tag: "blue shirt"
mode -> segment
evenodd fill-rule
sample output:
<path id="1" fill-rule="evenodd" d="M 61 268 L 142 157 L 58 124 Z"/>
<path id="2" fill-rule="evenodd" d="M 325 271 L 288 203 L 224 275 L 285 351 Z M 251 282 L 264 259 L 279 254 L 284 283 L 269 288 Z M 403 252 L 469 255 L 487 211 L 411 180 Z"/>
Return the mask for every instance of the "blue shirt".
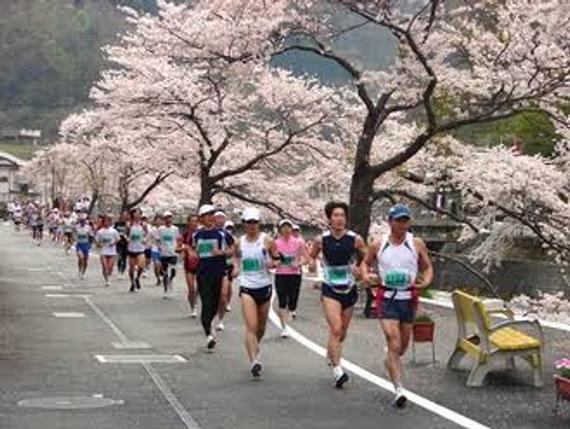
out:
<path id="1" fill-rule="evenodd" d="M 199 257 L 198 274 L 213 277 L 223 277 L 226 273 L 226 258 L 224 255 L 216 256 L 211 253 L 216 249 L 225 250 L 234 243 L 233 237 L 221 229 L 213 229 L 211 230 L 199 230 L 194 233 L 193 238 L 194 247 Z"/>

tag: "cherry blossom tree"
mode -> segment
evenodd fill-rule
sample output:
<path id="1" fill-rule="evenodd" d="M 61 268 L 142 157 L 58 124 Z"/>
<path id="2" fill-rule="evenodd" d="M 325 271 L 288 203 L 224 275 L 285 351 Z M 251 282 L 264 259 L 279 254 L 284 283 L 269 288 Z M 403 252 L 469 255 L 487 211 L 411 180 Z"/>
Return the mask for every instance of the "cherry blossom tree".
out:
<path id="1" fill-rule="evenodd" d="M 566 117 L 558 110 L 562 103 L 568 100 L 570 79 L 570 62 L 568 37 L 570 6 L 564 1 L 531 2 L 522 0 L 464 2 L 462 7 L 449 7 L 450 2 L 434 0 L 419 2 L 342 0 L 325 2 L 294 1 L 298 14 L 305 14 L 304 22 L 294 21 L 283 38 L 280 54 L 297 51 L 316 55 L 343 69 L 352 79 L 351 84 L 343 89 L 351 91 L 353 103 L 352 140 L 356 146 L 350 185 L 351 220 L 353 228 L 364 235 L 368 234 L 376 186 L 390 187 L 389 174 L 401 168 L 437 139 L 465 126 L 508 118 L 524 112 L 540 110 L 549 114 L 553 120 L 564 122 Z M 366 69 L 354 58 L 336 48 L 338 38 L 365 26 L 389 32 L 398 53 L 387 70 Z M 339 28 L 337 17 L 345 14 L 358 18 L 358 22 Z M 399 131 L 393 132 L 395 123 L 403 124 Z M 324 2 L 328 13 L 322 13 Z"/>

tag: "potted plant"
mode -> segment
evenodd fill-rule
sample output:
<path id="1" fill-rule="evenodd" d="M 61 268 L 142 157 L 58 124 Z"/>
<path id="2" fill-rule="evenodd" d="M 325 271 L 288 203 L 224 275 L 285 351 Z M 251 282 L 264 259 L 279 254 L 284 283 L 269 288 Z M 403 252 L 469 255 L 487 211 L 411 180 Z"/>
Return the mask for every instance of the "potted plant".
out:
<path id="1" fill-rule="evenodd" d="M 558 412 L 559 406 L 561 400 L 565 400 L 570 401 L 570 359 L 563 359 L 555 362 L 556 373 L 554 377 L 554 380 L 557 392 L 557 399 L 556 403 L 555 412 Z"/>
<path id="2" fill-rule="evenodd" d="M 433 342 L 434 336 L 435 327 L 435 323 L 433 319 L 428 314 L 424 313 L 423 314 L 419 314 L 415 317 L 413 325 L 413 342 Z"/>

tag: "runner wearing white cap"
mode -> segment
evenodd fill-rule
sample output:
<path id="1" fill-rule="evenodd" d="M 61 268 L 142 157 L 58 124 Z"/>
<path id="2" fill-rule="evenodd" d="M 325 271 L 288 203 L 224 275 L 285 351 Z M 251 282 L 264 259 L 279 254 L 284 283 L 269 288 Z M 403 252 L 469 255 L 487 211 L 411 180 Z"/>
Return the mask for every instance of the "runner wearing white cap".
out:
<path id="1" fill-rule="evenodd" d="M 178 227 L 173 224 L 173 212 L 167 211 L 163 213 L 164 224 L 157 229 L 156 237 L 160 253 L 160 259 L 162 267 L 162 271 L 164 292 L 164 298 L 167 298 L 168 293 L 171 289 L 173 280 L 176 274 L 177 255 L 176 253 L 181 244 L 181 238 Z"/>
<path id="2" fill-rule="evenodd" d="M 100 256 L 102 269 L 102 273 L 104 278 L 106 287 L 110 287 L 110 278 L 112 274 L 117 253 L 116 246 L 120 239 L 120 236 L 117 230 L 113 226 L 112 217 L 109 213 L 103 217 L 103 226 L 95 233 L 95 242 L 100 249 Z"/>
<path id="3" fill-rule="evenodd" d="M 199 259 L 197 278 L 199 295 L 202 303 L 201 318 L 202 325 L 207 339 L 207 350 L 212 351 L 216 346 L 217 340 L 212 331 L 212 322 L 218 311 L 222 289 L 223 278 L 226 274 L 226 257 L 233 255 L 234 243 L 233 238 L 216 228 L 214 214 L 217 208 L 209 203 L 200 207 L 199 216 L 202 228 L 196 231 L 193 238 L 193 246 L 198 255 Z"/>
<path id="4" fill-rule="evenodd" d="M 260 230 L 261 215 L 258 209 L 248 207 L 241 216 L 245 232 L 236 246 L 234 276 L 239 276 L 240 295 L 245 326 L 245 346 L 251 365 L 250 369 L 253 380 L 261 378 L 262 366 L 260 359 L 260 343 L 264 335 L 271 303 L 272 287 L 272 281 L 269 270 L 279 264 L 280 258 L 272 238 Z"/>

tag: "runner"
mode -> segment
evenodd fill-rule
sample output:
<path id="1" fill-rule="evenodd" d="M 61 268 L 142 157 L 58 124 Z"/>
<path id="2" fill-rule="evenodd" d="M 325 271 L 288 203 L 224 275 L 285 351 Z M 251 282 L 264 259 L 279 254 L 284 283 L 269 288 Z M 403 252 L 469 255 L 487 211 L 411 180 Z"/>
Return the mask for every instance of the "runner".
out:
<path id="1" fill-rule="evenodd" d="M 13 215 L 13 220 L 16 232 L 20 232 L 21 226 L 23 222 L 23 210 L 21 204 L 17 201 L 14 205 L 13 210 L 12 217 Z"/>
<path id="2" fill-rule="evenodd" d="M 78 221 L 73 230 L 74 236 L 76 243 L 76 250 L 78 265 L 78 275 L 82 281 L 85 277 L 85 273 L 87 268 L 90 250 L 91 250 L 91 242 L 93 235 L 93 230 L 88 221 L 88 217 L 87 213 L 80 213 Z"/>
<path id="3" fill-rule="evenodd" d="M 182 253 L 184 258 L 184 266 L 187 289 L 187 299 L 191 309 L 190 315 L 193 319 L 197 317 L 196 300 L 197 302 L 196 276 L 199 260 L 198 256 L 194 250 L 193 245 L 193 237 L 198 227 L 198 216 L 194 215 L 189 215 L 187 219 L 187 227 L 182 236 L 182 243 L 179 249 Z"/>
<path id="4" fill-rule="evenodd" d="M 289 331 L 288 326 L 290 322 L 290 317 L 296 310 L 301 283 L 301 266 L 305 261 L 306 251 L 304 242 L 299 238 L 294 237 L 292 234 L 294 225 L 290 220 L 284 219 L 279 222 L 278 226 L 279 232 L 279 236 L 275 243 L 281 258 L 281 264 L 276 268 L 275 281 L 275 286 L 278 297 L 279 305 L 279 316 L 282 328 L 281 337 L 285 338 L 289 336 Z"/>
<path id="5" fill-rule="evenodd" d="M 103 216 L 103 223 L 101 228 L 97 232 L 95 236 L 95 241 L 100 250 L 100 257 L 102 269 L 102 273 L 104 278 L 106 287 L 110 287 L 110 278 L 112 274 L 117 253 L 116 246 L 120 239 L 120 235 L 113 226 L 112 219 L 112 215 L 108 214 Z"/>
<path id="6" fill-rule="evenodd" d="M 123 211 L 119 219 L 115 224 L 114 227 L 120 235 L 120 239 L 116 246 L 117 250 L 117 269 L 120 277 L 124 277 L 125 272 L 127 267 L 128 247 L 128 242 L 127 235 L 129 212 Z"/>
<path id="7" fill-rule="evenodd" d="M 34 240 L 37 246 L 41 246 L 43 238 L 43 234 L 45 222 L 45 215 L 43 207 L 38 207 L 34 215 L 34 219 L 32 225 L 33 230 Z"/>
<path id="8" fill-rule="evenodd" d="M 66 212 L 62 220 L 62 229 L 64 237 L 64 247 L 66 254 L 69 254 L 72 246 L 74 242 L 74 225 L 70 215 L 70 213 Z"/>
<path id="9" fill-rule="evenodd" d="M 160 251 L 158 245 L 158 239 L 157 235 L 158 229 L 163 225 L 163 218 L 158 214 L 154 217 L 154 221 L 150 231 L 148 235 L 150 237 L 151 245 L 151 257 L 153 265 L 153 270 L 155 275 L 157 287 L 161 286 L 162 282 L 162 271 L 161 256 Z"/>
<path id="10" fill-rule="evenodd" d="M 226 272 L 222 284 L 222 290 L 217 314 L 218 322 L 216 326 L 216 331 L 223 331 L 225 327 L 223 320 L 225 315 L 228 310 L 229 300 L 229 295 L 231 294 L 230 283 L 229 279 L 231 276 L 229 272 L 229 268 L 231 257 L 226 259 Z M 226 235 L 228 234 L 224 227 L 227 219 L 227 216 L 223 210 L 218 208 L 214 215 L 215 221 L 215 226 Z M 230 240 L 235 241 L 233 235 Z"/>
<path id="11" fill-rule="evenodd" d="M 227 286 L 225 304 L 225 311 L 230 313 L 231 309 L 231 300 L 233 293 L 232 289 L 233 283 L 233 272 L 234 266 L 232 257 L 227 257 Z M 228 234 L 235 240 L 235 225 L 231 220 L 227 220 L 224 224 L 224 231 Z"/>
<path id="12" fill-rule="evenodd" d="M 149 224 L 147 215 L 143 213 L 141 216 L 141 221 L 143 228 L 146 232 L 145 241 L 145 247 L 144 254 L 145 260 L 143 273 L 143 277 L 146 278 L 148 275 L 149 268 L 151 264 L 152 260 L 152 246 L 154 241 L 153 238 L 153 233 L 152 235 L 153 230 L 152 225 Z"/>
<path id="13" fill-rule="evenodd" d="M 260 344 L 265 332 L 269 312 L 271 304 L 272 286 L 271 276 L 268 269 L 275 267 L 280 258 L 273 240 L 270 236 L 260 231 L 260 211 L 254 208 L 249 208 L 243 211 L 242 217 L 245 233 L 240 239 L 236 248 L 234 274 L 236 278 L 239 273 L 240 295 L 245 326 L 245 346 L 251 365 L 250 370 L 252 375 L 252 379 L 257 380 L 261 378 L 262 368 L 260 357 Z"/>
<path id="14" fill-rule="evenodd" d="M 181 238 L 178 227 L 173 224 L 173 213 L 167 210 L 163 215 L 164 224 L 158 228 L 156 234 L 158 247 L 160 252 L 161 270 L 163 278 L 163 283 L 164 293 L 163 298 L 167 298 L 169 290 L 172 290 L 172 283 L 176 273 L 177 256 L 176 253 L 177 249 L 181 243 Z"/>
<path id="15" fill-rule="evenodd" d="M 214 214 L 216 210 L 215 206 L 207 204 L 200 207 L 199 212 L 200 222 L 203 228 L 196 231 L 193 238 L 193 245 L 199 257 L 199 261 L 197 277 L 199 295 L 202 303 L 201 320 L 207 340 L 207 349 L 212 352 L 218 341 L 212 332 L 212 322 L 218 311 L 222 289 L 223 278 L 226 274 L 226 257 L 233 255 L 234 243 L 233 239 L 215 226 Z"/>
<path id="16" fill-rule="evenodd" d="M 385 335 L 388 346 L 388 355 L 385 362 L 390 378 L 394 385 L 395 395 L 393 403 L 400 408 L 405 407 L 407 399 L 403 392 L 402 383 L 402 369 L 401 358 L 408 348 L 417 304 L 418 290 L 427 286 L 433 281 L 433 269 L 425 243 L 420 239 L 415 237 L 409 232 L 412 214 L 409 208 L 402 204 L 398 204 L 389 209 L 388 218 L 390 229 L 390 233 L 372 241 L 365 263 L 369 266 L 376 262 L 380 280 L 381 288 L 378 293 L 380 322 Z M 369 284 L 369 279 L 364 280 Z"/>
<path id="17" fill-rule="evenodd" d="M 355 277 L 361 271 L 363 275 L 367 276 L 366 265 L 360 263 L 366 254 L 366 245 L 362 237 L 347 229 L 348 217 L 348 207 L 345 203 L 337 202 L 328 202 L 325 207 L 325 212 L 329 225 L 329 231 L 325 232 L 322 236 L 315 239 L 309 253 L 310 264 L 309 268 L 311 272 L 316 272 L 316 259 L 321 252 L 323 256 L 322 261 L 323 265 L 324 281 L 322 285 L 322 303 L 326 319 L 329 326 L 329 336 L 327 348 L 327 356 L 332 367 L 335 387 L 342 388 L 349 378 L 340 365 L 343 343 L 346 337 L 353 313 L 353 308 L 358 298 L 355 281 Z"/>
<path id="18" fill-rule="evenodd" d="M 140 278 L 143 272 L 145 265 L 145 241 L 147 232 L 143 226 L 141 220 L 141 214 L 140 210 L 135 208 L 130 211 L 130 222 L 127 231 L 128 246 L 127 247 L 129 264 L 130 292 L 135 292 L 135 290 L 141 288 Z"/>

